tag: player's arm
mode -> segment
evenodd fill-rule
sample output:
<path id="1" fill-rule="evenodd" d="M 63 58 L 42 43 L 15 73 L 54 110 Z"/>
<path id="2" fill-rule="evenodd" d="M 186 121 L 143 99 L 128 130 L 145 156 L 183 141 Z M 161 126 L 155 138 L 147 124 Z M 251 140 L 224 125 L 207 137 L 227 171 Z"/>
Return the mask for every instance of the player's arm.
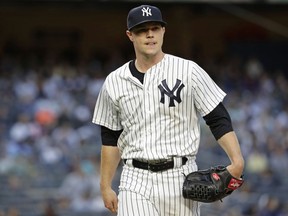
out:
<path id="1" fill-rule="evenodd" d="M 244 160 L 241 151 L 239 143 L 236 135 L 233 129 L 231 119 L 229 114 L 223 104 L 219 103 L 217 107 L 207 115 L 203 117 L 210 129 L 215 138 L 220 145 L 226 153 L 230 159 L 231 163 L 227 168 L 230 173 L 236 178 L 240 178 L 243 172 L 244 166 Z"/>
<path id="2" fill-rule="evenodd" d="M 100 167 L 101 173 L 100 184 L 101 192 L 105 207 L 109 209 L 111 212 L 116 213 L 117 211 L 118 201 L 117 196 L 115 192 L 112 188 L 112 182 L 118 166 L 120 161 L 120 155 L 119 150 L 117 146 L 117 141 L 121 131 L 112 131 L 107 128 L 103 127 L 101 127 L 101 135 L 103 146 L 102 144 L 101 155 L 101 169 Z"/>
<path id="3" fill-rule="evenodd" d="M 243 173 L 244 165 L 244 161 L 240 148 L 238 140 L 234 131 L 232 131 L 225 134 L 219 139 L 218 138 L 218 142 L 220 145 L 224 150 L 228 156 L 231 162 L 231 165 L 227 166 L 227 168 L 231 175 L 235 177 L 236 178 L 240 178 Z"/>

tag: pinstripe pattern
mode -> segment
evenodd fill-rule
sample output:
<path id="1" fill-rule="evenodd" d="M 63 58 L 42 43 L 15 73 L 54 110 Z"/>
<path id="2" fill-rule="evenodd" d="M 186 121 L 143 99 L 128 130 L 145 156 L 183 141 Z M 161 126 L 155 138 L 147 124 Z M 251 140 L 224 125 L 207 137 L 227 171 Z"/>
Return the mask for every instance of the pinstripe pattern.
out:
<path id="1" fill-rule="evenodd" d="M 225 94 L 213 81 L 204 70 L 195 63 L 181 58 L 166 54 L 163 60 L 154 66 L 146 72 L 143 86 L 136 78 L 132 76 L 127 63 L 115 71 L 108 75 L 101 91 L 95 107 L 93 122 L 107 127 L 113 130 L 125 129 L 118 140 L 118 146 L 122 154 L 122 158 L 140 158 L 150 160 L 155 160 L 170 157 L 176 155 L 180 156 L 187 155 L 196 155 L 199 144 L 200 131 L 198 122 L 199 114 L 203 116 L 207 114 L 215 108 L 224 98 Z M 178 78 L 185 86 L 180 95 L 183 102 L 179 103 L 175 102 L 175 107 L 169 107 L 169 98 L 165 94 L 165 104 L 160 103 L 161 95 L 158 86 L 164 79 L 171 90 Z"/>
<path id="2" fill-rule="evenodd" d="M 145 74 L 143 84 L 130 73 L 129 62 L 108 75 L 96 103 L 92 122 L 116 130 L 124 129 L 118 140 L 118 145 L 122 159 L 130 159 L 157 160 L 177 156 L 196 156 L 198 150 L 200 135 L 199 116 L 208 114 L 222 101 L 226 94 L 217 86 L 204 70 L 192 61 L 166 54 L 162 61 L 150 68 Z M 194 159 L 190 159 L 186 165 L 166 171 L 155 173 L 125 165 L 122 172 L 119 197 L 118 216 L 177 216 L 196 216 L 200 214 L 199 203 L 184 199 L 181 194 L 184 178 L 183 173 L 187 174 L 198 169 Z"/>
<path id="3" fill-rule="evenodd" d="M 197 167 L 195 161 L 189 160 L 188 164 L 178 168 L 164 172 L 159 172 L 155 173 L 148 171 L 139 169 L 126 165 L 123 168 L 121 179 L 119 198 L 119 205 L 118 216 L 147 216 L 196 216 L 200 215 L 200 203 L 185 199 L 181 196 L 184 177 L 183 173 L 186 175 L 191 172 L 197 170 Z"/>

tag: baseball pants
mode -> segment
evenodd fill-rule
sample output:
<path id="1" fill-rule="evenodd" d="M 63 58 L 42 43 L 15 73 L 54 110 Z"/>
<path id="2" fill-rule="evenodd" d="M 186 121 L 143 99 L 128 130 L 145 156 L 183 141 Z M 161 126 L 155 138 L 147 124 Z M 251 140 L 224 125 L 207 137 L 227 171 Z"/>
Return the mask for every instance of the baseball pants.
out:
<path id="1" fill-rule="evenodd" d="M 182 187 L 184 180 L 184 174 L 187 175 L 191 172 L 197 170 L 197 166 L 194 158 L 190 158 L 185 165 L 179 164 L 179 167 L 160 172 L 153 172 L 133 167 L 129 162 L 124 165 L 121 176 L 118 199 L 119 199 L 118 208 L 118 216 L 200 216 L 200 203 L 188 199 L 184 199 L 182 195 Z"/>

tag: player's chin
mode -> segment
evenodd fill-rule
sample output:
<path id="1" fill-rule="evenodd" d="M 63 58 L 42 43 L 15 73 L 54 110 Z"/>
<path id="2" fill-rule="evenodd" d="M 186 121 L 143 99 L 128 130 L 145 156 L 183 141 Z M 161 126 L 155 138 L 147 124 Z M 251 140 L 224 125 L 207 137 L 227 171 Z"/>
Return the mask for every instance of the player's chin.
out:
<path id="1" fill-rule="evenodd" d="M 159 52 L 159 50 L 154 48 L 149 48 L 151 49 L 146 49 L 144 53 L 145 53 L 146 56 L 156 56 Z"/>

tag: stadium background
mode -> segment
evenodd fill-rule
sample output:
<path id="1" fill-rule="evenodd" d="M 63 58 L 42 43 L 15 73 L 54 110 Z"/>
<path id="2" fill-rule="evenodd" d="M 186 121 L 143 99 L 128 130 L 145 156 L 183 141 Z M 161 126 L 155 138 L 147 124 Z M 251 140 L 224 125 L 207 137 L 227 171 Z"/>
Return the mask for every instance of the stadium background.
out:
<path id="1" fill-rule="evenodd" d="M 69 0 L 41 1 L 11 0 L 0 2 L 0 181 L 0 215 L 14 216 L 83 215 L 109 216 L 102 203 L 99 190 L 99 162 L 101 143 L 99 135 L 99 128 L 91 123 L 91 117 L 97 95 L 105 77 L 108 73 L 133 57 L 133 49 L 125 34 L 127 13 L 133 6 L 144 3 L 139 1 L 115 1 Z M 287 181 L 288 171 L 288 60 L 288 6 L 285 0 L 231 1 L 190 1 L 146 1 L 146 3 L 158 5 L 162 10 L 164 18 L 168 23 L 163 51 L 194 60 L 201 65 L 229 95 L 225 101 L 234 122 L 234 128 L 238 134 L 246 161 L 245 175 L 246 183 L 241 189 L 220 203 L 202 205 L 202 215 L 251 216 L 279 216 L 288 215 Z M 203 134 L 197 159 L 201 169 L 219 163 L 227 163 L 227 159 L 212 137 L 206 126 L 202 121 Z M 117 189 L 120 171 L 115 179 L 114 187 Z"/>

